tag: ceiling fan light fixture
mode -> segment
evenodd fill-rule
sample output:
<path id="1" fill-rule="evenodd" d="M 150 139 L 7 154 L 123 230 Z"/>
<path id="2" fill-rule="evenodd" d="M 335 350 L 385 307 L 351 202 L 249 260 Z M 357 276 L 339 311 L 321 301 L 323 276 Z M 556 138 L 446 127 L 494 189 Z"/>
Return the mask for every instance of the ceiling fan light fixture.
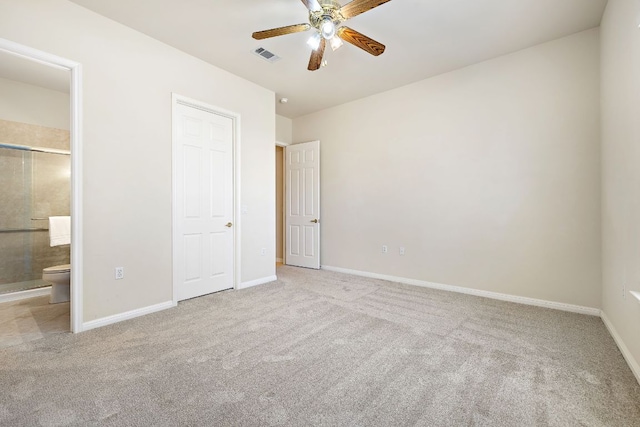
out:
<path id="1" fill-rule="evenodd" d="M 348 27 L 343 25 L 344 22 L 363 13 L 387 3 L 392 0 L 350 0 L 343 5 L 346 0 L 301 0 L 308 11 L 308 23 L 303 23 L 254 32 L 251 36 L 257 40 L 297 33 L 312 30 L 312 36 L 306 41 L 312 50 L 307 69 L 311 71 L 316 71 L 322 66 L 326 64 L 323 60 L 328 43 L 334 51 L 338 49 L 346 42 L 374 56 L 379 56 L 386 50 L 384 45 Z"/>
<path id="2" fill-rule="evenodd" d="M 325 17 L 322 22 L 320 26 L 320 30 L 323 37 L 327 40 L 331 40 L 335 36 L 336 32 L 336 26 L 335 24 L 330 17 Z"/>
<path id="3" fill-rule="evenodd" d="M 343 41 L 339 37 L 335 36 L 330 40 L 331 47 L 333 51 L 335 51 L 343 45 Z"/>
<path id="4" fill-rule="evenodd" d="M 320 45 L 321 40 L 322 36 L 318 33 L 314 33 L 307 41 L 307 43 L 314 51 L 318 49 Z"/>

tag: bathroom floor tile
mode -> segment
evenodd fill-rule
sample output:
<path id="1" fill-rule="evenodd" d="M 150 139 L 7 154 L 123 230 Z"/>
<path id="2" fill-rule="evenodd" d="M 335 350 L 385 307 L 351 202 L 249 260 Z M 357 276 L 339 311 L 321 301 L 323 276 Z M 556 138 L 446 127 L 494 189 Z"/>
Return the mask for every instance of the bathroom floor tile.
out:
<path id="1" fill-rule="evenodd" d="M 50 334 L 70 332 L 70 303 L 49 304 L 49 296 L 42 296 L 33 298 L 10 302 L 0 304 L 0 348 L 8 347 L 43 338 Z"/>

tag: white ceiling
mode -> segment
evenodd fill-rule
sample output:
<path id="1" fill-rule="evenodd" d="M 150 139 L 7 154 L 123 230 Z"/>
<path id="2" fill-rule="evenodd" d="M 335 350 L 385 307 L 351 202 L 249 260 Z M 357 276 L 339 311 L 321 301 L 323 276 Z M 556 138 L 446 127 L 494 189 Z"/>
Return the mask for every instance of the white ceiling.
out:
<path id="1" fill-rule="evenodd" d="M 288 97 L 288 104 L 276 104 L 277 113 L 292 118 L 361 98 L 574 33 L 599 26 L 607 0 L 393 0 L 348 21 L 346 25 L 386 45 L 386 52 L 377 58 L 347 43 L 335 53 L 328 47 L 325 57 L 329 65 L 314 72 L 307 71 L 310 50 L 305 43 L 311 33 L 299 33 L 258 41 L 251 38 L 252 32 L 282 26 L 307 22 L 308 11 L 300 0 L 71 0 L 74 2 L 228 71 L 276 92 L 276 98 Z M 251 53 L 258 47 L 263 47 L 281 57 L 278 62 L 270 63 Z"/>

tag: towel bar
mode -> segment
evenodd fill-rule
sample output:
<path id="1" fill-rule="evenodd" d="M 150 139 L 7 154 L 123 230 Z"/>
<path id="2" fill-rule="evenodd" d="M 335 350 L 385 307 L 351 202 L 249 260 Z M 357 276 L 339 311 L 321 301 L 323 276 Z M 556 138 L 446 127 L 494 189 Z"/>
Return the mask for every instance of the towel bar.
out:
<path id="1" fill-rule="evenodd" d="M 45 231 L 48 231 L 48 228 L 8 228 L 6 229 L 0 229 L 0 233 L 21 232 Z"/>
<path id="2" fill-rule="evenodd" d="M 49 217 L 38 217 L 36 218 L 31 218 L 31 220 L 49 220 Z M 68 215 L 56 215 L 59 216 L 70 216 Z"/>

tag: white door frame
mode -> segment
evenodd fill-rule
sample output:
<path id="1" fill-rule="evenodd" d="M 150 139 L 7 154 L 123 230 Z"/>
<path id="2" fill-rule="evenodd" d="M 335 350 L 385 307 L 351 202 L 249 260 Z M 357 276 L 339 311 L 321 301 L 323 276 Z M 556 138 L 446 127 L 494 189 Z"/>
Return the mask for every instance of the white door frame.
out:
<path id="1" fill-rule="evenodd" d="M 178 199 L 177 179 L 176 175 L 179 144 L 177 136 L 177 106 L 182 105 L 194 108 L 229 118 L 233 123 L 233 174 L 232 178 L 233 184 L 233 233 L 234 255 L 233 282 L 233 289 L 238 289 L 241 282 L 241 250 L 240 191 L 241 173 L 240 164 L 240 115 L 236 113 L 190 98 L 172 92 L 172 264 L 173 272 L 172 276 L 173 298 L 174 305 L 178 304 L 178 294 L 177 287 L 180 280 L 177 276 L 178 269 L 175 264 L 177 259 L 177 242 L 181 240 L 178 232 L 180 228 L 176 208 L 180 201 Z"/>
<path id="2" fill-rule="evenodd" d="M 15 55 L 54 68 L 70 71 L 70 119 L 71 183 L 71 258 L 70 328 L 73 333 L 83 332 L 83 252 L 82 187 L 82 107 L 82 72 L 80 63 L 29 47 L 0 37 L 0 51 Z"/>

